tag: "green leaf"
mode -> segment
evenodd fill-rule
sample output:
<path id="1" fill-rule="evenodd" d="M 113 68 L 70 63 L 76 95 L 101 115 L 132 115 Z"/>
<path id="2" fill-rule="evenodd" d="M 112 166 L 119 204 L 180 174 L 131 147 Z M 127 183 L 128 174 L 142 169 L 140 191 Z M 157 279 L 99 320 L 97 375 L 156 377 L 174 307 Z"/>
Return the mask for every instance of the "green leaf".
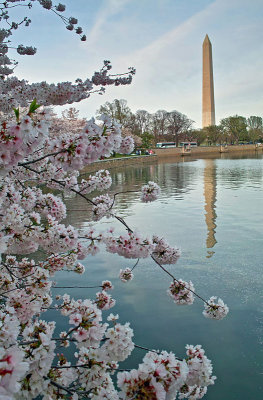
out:
<path id="1" fill-rule="evenodd" d="M 104 136 L 107 130 L 107 126 L 104 126 L 103 129 L 102 136 Z"/>
<path id="2" fill-rule="evenodd" d="M 19 115 L 20 111 L 19 113 L 19 108 L 15 109 L 17 108 L 13 108 L 16 118 L 17 124 L 19 121 Z"/>
<path id="3" fill-rule="evenodd" d="M 39 103 L 38 105 L 36 99 L 34 99 L 30 105 L 28 114 L 30 115 L 31 114 L 35 112 L 41 105 Z"/>

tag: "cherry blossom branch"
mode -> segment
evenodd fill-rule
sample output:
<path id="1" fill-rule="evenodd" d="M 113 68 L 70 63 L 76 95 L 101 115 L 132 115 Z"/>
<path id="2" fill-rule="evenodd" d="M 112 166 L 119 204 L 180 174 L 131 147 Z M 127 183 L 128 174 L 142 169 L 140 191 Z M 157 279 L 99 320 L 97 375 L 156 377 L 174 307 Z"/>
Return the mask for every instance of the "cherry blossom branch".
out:
<path id="1" fill-rule="evenodd" d="M 153 255 L 151 255 L 151 257 L 158 266 L 167 274 L 175 281 L 178 283 L 180 283 L 180 281 L 175 278 L 173 274 L 172 274 L 155 259 Z M 200 299 L 205 303 L 208 305 L 210 304 L 203 298 L 195 292 L 189 288 L 187 288 L 187 290 L 194 294 L 194 295 Z"/>
<path id="2" fill-rule="evenodd" d="M 69 389 L 64 386 L 61 385 L 54 381 L 49 379 L 48 377 L 43 377 L 48 380 L 49 380 L 50 384 L 51 384 L 57 388 L 61 390 L 63 390 L 69 394 L 73 395 L 76 391 L 75 390 L 73 391 Z"/>
<path id="3" fill-rule="evenodd" d="M 112 216 L 120 222 L 126 227 L 127 231 L 133 233 L 132 229 L 131 229 L 123 219 L 123 218 L 116 215 L 111 214 Z"/>
<path id="4" fill-rule="evenodd" d="M 140 260 L 140 258 L 138 258 L 135 264 L 131 270 L 132 272 L 138 264 Z"/>
<path id="5" fill-rule="evenodd" d="M 71 191 L 83 198 L 90 203 L 94 205 L 96 205 L 93 201 L 89 199 L 84 195 L 80 192 L 74 189 L 70 188 L 70 192 Z M 25 165 L 20 165 L 23 167 L 39 175 L 41 174 L 41 172 L 34 169 L 30 167 L 29 168 L 27 164 L 23 164 Z M 56 183 L 65 188 L 65 183 L 58 180 L 54 178 L 51 178 L 51 181 Z"/>
<path id="6" fill-rule="evenodd" d="M 23 167 L 31 164 L 36 163 L 48 157 L 55 156 L 59 154 L 67 152 L 69 150 L 61 150 L 59 151 L 45 155 L 36 159 L 29 161 L 21 163 L 18 163 L 18 166 L 23 166 Z"/>
<path id="7" fill-rule="evenodd" d="M 114 205 L 116 196 L 120 194 L 133 193 L 137 193 L 138 191 L 129 190 L 129 191 L 118 192 L 113 195 L 114 200 L 113 201 L 111 207 L 108 209 L 112 209 Z"/>
<path id="8" fill-rule="evenodd" d="M 153 352 L 158 354 L 162 353 L 159 351 L 150 349 L 146 347 L 134 344 L 136 345 L 133 345 L 137 348 L 148 351 Z"/>
<path id="9" fill-rule="evenodd" d="M 79 368 L 90 368 L 90 365 L 88 364 L 82 364 L 78 365 L 67 365 L 69 366 L 64 365 L 58 366 L 60 365 L 55 366 L 51 366 L 52 369 L 62 369 Z M 108 369 L 113 370 L 118 370 L 120 369 L 110 368 Z M 123 369 L 122 371 L 127 371 L 127 369 Z"/>
<path id="10" fill-rule="evenodd" d="M 157 354 L 161 354 L 163 352 L 155 350 L 147 348 L 148 347 L 140 346 L 135 344 L 133 345 L 137 348 L 151 352 L 153 352 Z M 180 361 L 183 361 L 183 359 L 176 357 L 174 357 Z"/>
<path id="11" fill-rule="evenodd" d="M 172 274 L 155 259 L 154 255 L 151 255 L 152 260 L 167 274 L 175 281 L 179 283 L 180 283 L 178 279 L 175 278 L 173 274 Z M 134 233 L 133 232 L 133 231 L 123 219 L 123 218 L 113 214 L 111 214 L 112 217 L 116 219 L 123 225 L 124 225 L 128 232 Z M 96 205 L 93 201 L 88 198 L 83 194 L 76 190 L 72 188 L 70 188 L 70 190 L 83 198 L 90 203 L 94 205 Z M 206 300 L 191 289 L 189 288 L 185 288 L 192 293 L 198 298 L 208 305 L 209 307 L 209 303 Z M 53 181 L 59 184 L 64 187 L 66 187 L 64 183 L 52 178 L 52 182 Z M 26 165 L 22 166 L 38 174 L 41 172 L 34 170 Z"/>
<path id="12" fill-rule="evenodd" d="M 85 211 L 86 213 L 87 209 L 67 209 L 67 211 L 74 212 L 80 212 L 78 211 L 83 212 Z M 81 239 L 88 239 L 85 237 L 78 237 Z"/>
<path id="13" fill-rule="evenodd" d="M 4 292 L 1 292 L 0 295 L 1 296 L 7 297 L 5 296 L 8 292 L 9 293 L 16 290 L 26 288 L 24 287 L 29 287 L 32 285 L 23 285 L 25 284 L 21 285 L 15 288 L 8 290 Z"/>
<path id="14" fill-rule="evenodd" d="M 2 2 L 4 3 L 0 3 L 1 4 L 5 7 L 0 7 L 1 10 L 14 8 L 17 7 L 28 7 L 28 4 L 22 4 L 12 5 L 12 6 L 7 4 L 7 2 Z"/>
<path id="15" fill-rule="evenodd" d="M 52 289 L 65 289 L 72 288 L 77 289 L 75 288 L 88 289 L 86 288 L 91 289 L 96 288 L 100 288 L 104 287 L 100 285 L 98 286 L 52 286 Z"/>

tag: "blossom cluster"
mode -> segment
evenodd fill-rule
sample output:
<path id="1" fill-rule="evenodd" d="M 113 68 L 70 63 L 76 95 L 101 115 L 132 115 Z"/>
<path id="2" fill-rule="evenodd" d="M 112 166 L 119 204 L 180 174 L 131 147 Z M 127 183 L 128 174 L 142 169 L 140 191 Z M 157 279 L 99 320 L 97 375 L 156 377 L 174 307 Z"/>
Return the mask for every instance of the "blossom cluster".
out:
<path id="1" fill-rule="evenodd" d="M 92 199 L 92 202 L 95 204 L 92 209 L 93 215 L 93 220 L 96 221 L 100 220 L 101 218 L 105 216 L 109 213 L 111 208 L 113 205 L 113 200 L 107 193 L 106 195 L 102 195 L 98 196 L 97 197 Z"/>
<path id="2" fill-rule="evenodd" d="M 32 100 L 36 98 L 43 106 L 71 104 L 75 102 L 79 102 L 90 97 L 92 91 L 94 86 L 121 85 L 130 84 L 132 81 L 133 70 L 128 72 L 126 77 L 115 77 L 111 78 L 103 68 L 101 71 L 95 72 L 91 79 L 88 78 L 84 80 L 76 79 L 75 83 L 67 82 L 62 82 L 58 84 L 50 84 L 44 81 L 42 82 L 30 84 L 25 80 L 21 80 L 16 77 L 7 77 L 4 81 L 0 80 L 0 108 L 4 113 L 8 113 L 12 112 L 12 109 L 19 106 L 23 107 L 27 107 Z M 123 143 L 124 147 L 130 149 L 129 140 Z M 100 93 L 102 93 L 104 89 L 100 88 Z M 0 45 L 0 51 L 4 49 Z"/>
<path id="3" fill-rule="evenodd" d="M 68 225 L 67 227 L 63 224 L 59 224 L 57 220 L 50 214 L 48 214 L 46 220 L 41 221 L 41 215 L 34 211 L 31 212 L 26 210 L 14 202 L 7 210 L 4 206 L 0 228 L 5 234 L 1 239 L 5 242 L 8 253 L 23 254 L 27 254 L 36 251 L 39 247 L 51 253 L 60 252 L 71 250 L 77 246 L 78 240 L 78 233 L 72 226 Z M 51 211 L 60 219 L 64 209 L 60 207 L 60 203 L 58 201 L 58 208 Z M 44 215 L 46 211 L 44 207 Z"/>
<path id="4" fill-rule="evenodd" d="M 133 335 L 133 331 L 130 327 L 129 323 L 122 325 L 120 323 L 116 323 L 114 327 L 108 328 L 105 334 L 105 338 L 107 339 L 101 348 L 105 353 L 105 359 L 108 360 L 123 361 L 130 355 L 134 348 L 134 344 L 132 340 Z"/>
<path id="5" fill-rule="evenodd" d="M 193 346 L 191 345 L 186 346 L 187 352 L 186 350 L 187 358 L 187 362 L 189 369 L 188 379 L 187 380 L 189 385 L 207 386 L 214 383 L 215 378 L 212 374 L 212 365 L 210 360 L 205 356 L 205 352 L 200 345 Z"/>
<path id="6" fill-rule="evenodd" d="M 134 398 L 158 400 L 174 399 L 178 396 L 179 399 L 188 398 L 192 400 L 201 399 L 206 392 L 208 385 L 214 384 L 215 377 L 212 374 L 212 366 L 211 362 L 204 354 L 204 350 L 199 346 L 186 346 L 187 352 L 187 358 L 184 360 L 179 360 L 173 353 L 169 353 L 165 351 L 159 352 L 152 351 L 147 353 L 144 358 L 142 363 L 137 370 L 134 369 L 129 372 L 123 372 L 118 374 L 118 385 L 121 390 L 121 398 L 130 399 Z"/>
<path id="7" fill-rule="evenodd" d="M 155 246 L 154 249 L 153 256 L 154 254 L 154 259 L 161 264 L 175 264 L 179 258 L 181 254 L 181 250 L 175 247 L 171 247 L 168 243 L 164 238 L 160 238 L 157 236 L 153 236 L 153 242 Z"/>
<path id="8" fill-rule="evenodd" d="M 23 380 L 20 391 L 20 399 L 34 399 L 40 394 L 46 391 L 49 382 L 44 379 L 47 375 L 50 369 L 55 356 L 55 350 L 56 346 L 55 341 L 52 341 L 55 327 L 55 322 L 47 322 L 43 320 L 36 320 L 35 322 L 25 328 L 23 333 L 23 337 L 25 344 L 23 348 L 25 354 L 25 358 L 29 363 L 29 370 L 26 379 Z"/>
<path id="9" fill-rule="evenodd" d="M 12 399 L 11 395 L 19 392 L 20 388 L 20 379 L 24 378 L 25 374 L 28 370 L 28 363 L 24 361 L 24 354 L 22 350 L 17 346 L 13 346 L 7 349 L 0 347 L 0 369 L 1 373 L 0 390 L 0 397 L 3 399 Z"/>
<path id="10" fill-rule="evenodd" d="M 46 149 L 48 153 L 54 153 L 58 152 L 60 154 L 51 157 L 51 161 L 58 169 L 61 168 L 68 171 L 81 169 L 86 165 L 98 160 L 102 157 L 109 157 L 113 151 L 120 152 L 130 151 L 130 148 L 125 148 L 122 144 L 121 130 L 118 124 L 106 119 L 101 126 L 95 123 L 94 119 L 91 119 L 86 125 L 81 132 L 71 136 L 63 135 L 50 141 Z"/>
<path id="11" fill-rule="evenodd" d="M 175 264 L 180 256 L 181 253 L 179 249 L 175 247 L 171 247 L 165 239 L 155 236 L 151 239 L 142 236 L 140 233 L 136 232 L 129 231 L 125 234 L 118 237 L 113 236 L 113 231 L 110 231 L 108 235 L 104 235 L 102 239 L 106 246 L 106 250 L 112 253 L 116 253 L 126 258 L 145 258 L 151 255 L 153 256 L 154 260 L 161 264 Z"/>
<path id="12" fill-rule="evenodd" d="M 27 322 L 23 324 L 19 323 L 16 311 L 13 307 L 7 306 L 4 312 L 0 313 L 1 332 L 0 339 L 0 368 L 1 372 L 0 387 L 0 393 L 1 397 L 9 399 L 13 398 L 26 399 L 34 399 L 41 393 L 45 392 L 49 382 L 45 378 L 51 368 L 51 364 L 55 356 L 54 350 L 56 346 L 54 341 L 51 340 L 55 327 L 55 323 L 36 319 L 31 323 Z M 18 341 L 18 334 L 22 335 L 22 340 Z M 18 343 L 23 345 L 18 347 Z"/>
<path id="13" fill-rule="evenodd" d="M 111 234 L 110 234 L 102 239 L 106 245 L 106 250 L 111 253 L 115 253 L 126 258 L 145 258 L 149 256 L 153 250 L 154 246 L 151 240 L 143 237 L 138 233 L 129 232 L 116 238 Z"/>
<path id="14" fill-rule="evenodd" d="M 111 185 L 112 184 L 112 180 L 109 171 L 105 170 L 98 170 L 94 175 L 90 175 L 89 177 L 85 179 L 81 179 L 80 183 L 78 183 L 78 189 L 82 194 L 86 194 L 91 193 L 91 192 L 96 190 L 101 191 L 107 190 Z"/>
<path id="15" fill-rule="evenodd" d="M 127 268 L 123 270 L 121 268 L 119 276 L 121 281 L 125 283 L 132 280 L 134 276 L 131 269 L 129 268 Z"/>
<path id="16" fill-rule="evenodd" d="M 110 294 L 108 294 L 104 289 L 104 291 L 96 293 L 96 303 L 98 308 L 102 310 L 107 310 L 113 307 L 115 307 L 114 306 L 116 302 L 114 299 L 113 300 Z"/>
<path id="17" fill-rule="evenodd" d="M 149 181 L 148 184 L 143 186 L 141 190 L 141 200 L 146 203 L 149 202 L 151 202 L 157 199 L 160 193 L 160 188 L 155 182 Z"/>
<path id="18" fill-rule="evenodd" d="M 203 315 L 208 318 L 220 320 L 222 319 L 228 314 L 229 310 L 228 306 L 225 304 L 221 298 L 219 298 L 217 303 L 214 301 L 218 298 L 216 296 L 212 296 L 206 303 L 204 303 L 205 310 L 203 311 Z"/>
<path id="19" fill-rule="evenodd" d="M 19 124 L 13 124 L 9 125 L 5 122 L 2 123 L 0 134 L 0 167 L 5 167 L 3 168 L 9 169 L 18 164 L 18 162 L 22 160 L 29 155 L 38 147 L 43 146 L 44 141 L 47 136 L 48 132 L 48 125 L 47 121 L 43 120 L 39 123 L 33 124 L 31 118 L 28 116 L 24 116 Z"/>
<path id="20" fill-rule="evenodd" d="M 176 304 L 181 305 L 189 305 L 193 304 L 194 300 L 194 287 L 191 281 L 187 282 L 184 281 L 180 279 L 179 280 L 175 280 L 171 283 L 169 288 L 167 291 L 168 295 L 173 299 Z"/>
<path id="21" fill-rule="evenodd" d="M 79 344 L 80 342 L 82 347 L 84 345 L 88 346 L 97 347 L 102 339 L 107 327 L 107 324 L 102 324 L 102 314 L 100 309 L 97 305 L 95 301 L 91 301 L 90 299 L 80 300 L 75 300 L 70 298 L 70 296 L 65 294 L 62 299 L 62 303 L 60 307 L 60 311 L 62 315 L 69 316 L 69 323 L 76 325 L 72 332 L 72 336 Z"/>
<path id="22" fill-rule="evenodd" d="M 46 168 L 48 163 L 53 164 L 44 175 L 44 178 L 55 175 L 56 170 L 61 170 L 65 172 L 75 172 L 82 168 L 86 165 L 98 160 L 102 157 L 109 156 L 113 151 L 126 152 L 130 152 L 130 148 L 126 148 L 122 143 L 121 130 L 119 125 L 107 119 L 102 125 L 95 124 L 94 118 L 88 122 L 80 133 L 76 133 L 69 136 L 65 134 L 51 140 L 46 140 L 50 123 L 48 114 L 43 114 L 41 121 L 35 121 L 28 115 L 22 118 L 20 122 L 16 124 L 12 124 L 2 123 L 2 128 L 0 132 L 0 142 L 1 146 L 0 159 L 0 167 L 9 168 L 15 167 L 18 163 L 27 158 L 26 162 L 30 164 L 30 156 L 33 150 L 37 150 L 40 161 L 36 164 L 38 168 Z M 99 173 L 97 175 L 97 186 L 103 188 L 111 183 L 110 177 Z M 89 189 L 89 183 L 94 191 L 94 182 L 88 182 L 82 181 L 81 186 L 81 190 Z M 129 143 L 133 145 L 132 138 Z"/>

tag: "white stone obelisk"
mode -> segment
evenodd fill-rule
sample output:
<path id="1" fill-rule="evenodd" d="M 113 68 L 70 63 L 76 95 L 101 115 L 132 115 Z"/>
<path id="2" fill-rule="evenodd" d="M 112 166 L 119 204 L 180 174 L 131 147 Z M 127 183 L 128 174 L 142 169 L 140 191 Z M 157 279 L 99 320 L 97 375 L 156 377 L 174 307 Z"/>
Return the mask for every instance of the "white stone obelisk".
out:
<path id="1" fill-rule="evenodd" d="M 203 43 L 203 73 L 202 96 L 202 124 L 203 128 L 211 125 L 215 125 L 215 114 L 214 91 L 213 73 L 212 52 L 212 45 L 207 34 Z"/>

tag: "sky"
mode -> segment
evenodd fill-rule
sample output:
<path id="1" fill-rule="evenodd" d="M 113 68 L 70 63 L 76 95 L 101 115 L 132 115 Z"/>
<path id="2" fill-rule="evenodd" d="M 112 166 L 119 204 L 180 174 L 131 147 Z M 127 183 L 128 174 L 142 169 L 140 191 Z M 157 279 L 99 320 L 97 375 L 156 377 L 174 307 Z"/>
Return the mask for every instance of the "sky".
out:
<path id="1" fill-rule="evenodd" d="M 102 96 L 94 94 L 88 99 L 73 105 L 80 110 L 80 116 L 91 118 L 103 103 L 117 99 L 125 99 L 133 112 L 139 109 L 144 109 L 151 113 L 161 109 L 169 111 L 176 110 L 186 115 L 195 122 L 194 127 L 200 129 L 202 117 L 202 44 L 207 33 L 212 44 L 214 79 L 216 124 L 223 118 L 236 114 L 248 117 L 252 115 L 263 116 L 263 0 L 65 0 L 60 0 L 67 7 L 65 15 L 77 17 L 87 37 L 87 42 L 81 42 L 76 34 L 68 31 L 58 17 L 36 4 L 30 11 L 23 7 L 14 11 L 30 17 L 33 23 L 27 28 L 20 28 L 13 37 L 15 43 L 35 46 L 38 50 L 36 56 L 22 56 L 14 55 L 19 62 L 16 72 L 17 76 L 33 82 L 45 80 L 49 83 L 63 81 L 73 81 L 77 78 L 85 79 L 101 68 L 103 60 L 110 60 L 113 66 L 112 73 L 125 73 L 130 66 L 135 67 L 137 72 L 131 85 L 106 88 L 106 93 Z"/>

